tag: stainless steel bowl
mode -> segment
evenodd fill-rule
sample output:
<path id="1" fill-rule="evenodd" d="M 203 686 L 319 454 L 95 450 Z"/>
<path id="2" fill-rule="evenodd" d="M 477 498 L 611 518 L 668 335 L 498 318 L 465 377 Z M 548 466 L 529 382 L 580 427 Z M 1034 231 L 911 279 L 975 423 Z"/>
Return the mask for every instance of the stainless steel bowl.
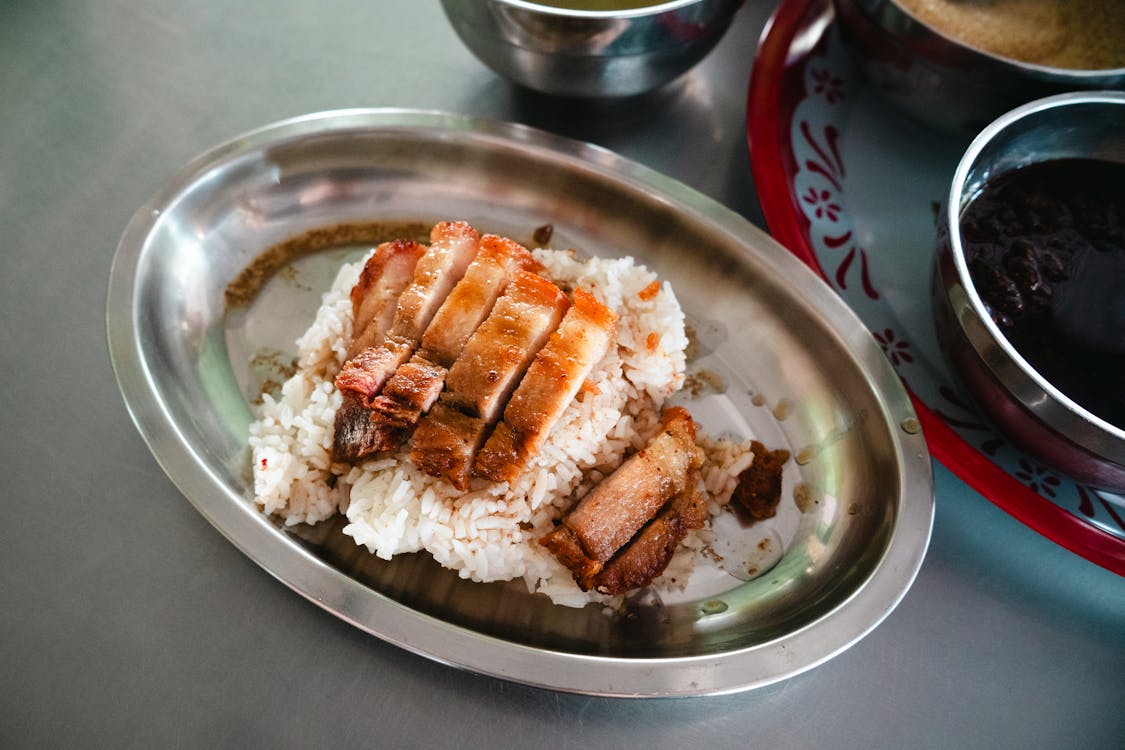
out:
<path id="1" fill-rule="evenodd" d="M 707 54 L 721 38 L 743 0 L 670 0 L 628 10 L 606 11 L 569 10 L 522 0 L 441 0 L 446 14 L 463 43 L 483 62 L 499 74 L 523 86 L 543 93 L 576 97 L 616 97 L 634 95 L 656 89 L 687 71 Z"/>
<path id="2" fill-rule="evenodd" d="M 960 214 L 988 178 L 1037 162 L 1078 157 L 1125 163 L 1125 92 L 1078 92 L 1042 99 L 1017 108 L 986 127 L 971 144 L 956 170 L 940 227 L 934 274 L 934 305 L 938 335 L 946 355 L 976 401 L 1012 442 L 1036 458 L 1081 482 L 1115 492 L 1125 492 L 1125 431 L 1084 409 L 1035 370 L 1007 340 L 989 314 L 970 277 L 960 234 Z"/>
<path id="3" fill-rule="evenodd" d="M 1035 99 L 1073 90 L 1125 89 L 1125 69 L 1083 70 L 1048 67 L 1006 58 L 977 49 L 936 31 L 905 11 L 893 0 L 835 0 L 838 19 L 847 39 L 860 53 L 866 75 L 887 97 L 918 119 L 947 132 L 973 136 L 984 126 L 1010 109 Z"/>

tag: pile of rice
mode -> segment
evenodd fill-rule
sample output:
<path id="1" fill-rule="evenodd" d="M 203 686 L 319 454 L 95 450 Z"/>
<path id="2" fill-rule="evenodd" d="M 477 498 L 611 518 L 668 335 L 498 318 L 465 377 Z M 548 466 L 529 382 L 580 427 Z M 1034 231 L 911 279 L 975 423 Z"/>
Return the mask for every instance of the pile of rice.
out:
<path id="1" fill-rule="evenodd" d="M 667 282 L 651 295 L 656 275 L 630 258 L 578 260 L 572 253 L 540 249 L 533 252 L 554 282 L 566 290 L 580 285 L 620 315 L 616 343 L 589 376 L 587 384 L 554 427 L 544 447 L 514 484 L 475 480 L 466 493 L 413 467 L 408 446 L 396 456 L 363 461 L 354 466 L 331 461 L 334 417 L 342 399 L 333 384 L 352 334 L 351 292 L 365 261 L 345 265 L 324 297 L 314 322 L 298 341 L 298 370 L 283 386 L 278 398 L 265 394 L 250 430 L 256 504 L 290 524 L 317 523 L 341 512 L 349 519 L 343 532 L 381 558 L 425 549 L 439 564 L 458 571 L 462 578 L 483 582 L 524 578 L 529 591 L 546 594 L 559 605 L 582 606 L 590 602 L 612 603 L 609 597 L 579 590 L 568 570 L 537 542 L 571 506 L 658 430 L 660 407 L 684 384 L 686 337 L 682 310 Z M 750 463 L 749 445 L 703 439 L 701 443 L 710 459 L 701 476 L 713 513 L 729 498 L 739 472 Z M 656 585 L 682 580 L 706 545 L 708 529 L 692 534 Z"/>

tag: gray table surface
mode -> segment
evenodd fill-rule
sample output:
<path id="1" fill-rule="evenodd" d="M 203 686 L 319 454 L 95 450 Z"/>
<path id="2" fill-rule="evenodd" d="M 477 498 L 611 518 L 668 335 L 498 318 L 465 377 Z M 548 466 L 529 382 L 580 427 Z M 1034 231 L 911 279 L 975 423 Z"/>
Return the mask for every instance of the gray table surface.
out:
<path id="1" fill-rule="evenodd" d="M 745 146 L 745 99 L 752 58 L 771 3 L 749 0 L 719 48 L 680 84 L 645 107 L 609 108 L 594 117 L 518 91 L 479 64 L 454 37 L 437 3 L 419 0 L 180 2 L 161 0 L 0 2 L 0 339 L 4 523 L 0 524 L 0 747 L 206 747 L 211 746 L 544 747 L 1125 748 L 1125 580 L 1064 551 L 1017 523 L 937 466 L 937 515 L 930 551 L 914 587 L 885 623 L 850 650 L 808 673 L 751 693 L 697 699 L 625 701 L 557 694 L 465 673 L 400 650 L 337 620 L 284 587 L 227 543 L 166 480 L 129 420 L 113 378 L 104 333 L 105 286 L 117 240 L 134 209 L 194 154 L 241 131 L 296 114 L 352 106 L 436 108 L 525 123 L 601 144 L 686 182 L 761 224 Z"/>

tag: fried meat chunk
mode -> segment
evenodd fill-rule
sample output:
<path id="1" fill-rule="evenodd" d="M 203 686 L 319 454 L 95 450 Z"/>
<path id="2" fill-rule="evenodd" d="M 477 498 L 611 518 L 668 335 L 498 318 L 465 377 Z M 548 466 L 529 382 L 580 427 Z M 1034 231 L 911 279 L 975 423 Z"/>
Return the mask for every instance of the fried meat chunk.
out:
<path id="1" fill-rule="evenodd" d="M 553 552 L 563 564 L 570 568 L 580 586 L 585 590 L 596 584 L 596 578 L 611 560 L 670 500 L 686 492 L 692 492 L 704 455 L 695 442 L 696 428 L 690 413 L 681 407 L 669 407 L 662 414 L 662 429 L 645 446 L 589 492 L 562 521 L 561 525 L 541 539 L 540 543 Z"/>
<path id="2" fill-rule="evenodd" d="M 359 279 L 350 292 L 353 314 L 353 337 L 347 351 L 347 359 L 351 358 L 367 347 L 380 343 L 389 331 L 395 316 L 400 295 L 412 280 L 417 262 L 426 250 L 425 245 L 403 239 L 380 244 L 365 264 Z"/>
<path id="3" fill-rule="evenodd" d="M 677 549 L 689 531 L 703 527 L 707 517 L 706 505 L 695 484 L 691 483 L 685 490 L 674 497 L 656 517 L 637 533 L 635 537 L 592 578 L 592 586 L 603 594 L 617 595 L 648 585 L 666 569 Z"/>
<path id="4" fill-rule="evenodd" d="M 579 288 L 574 291 L 573 303 L 558 328 L 537 355 L 505 408 L 503 418 L 476 457 L 474 473 L 496 481 L 511 481 L 521 472 L 530 456 L 537 452 L 555 423 L 573 400 L 588 374 L 610 347 L 616 327 L 617 315 L 585 290 Z"/>
<path id="5" fill-rule="evenodd" d="M 365 346 L 348 359 L 334 381 L 343 398 L 345 407 L 338 410 L 334 424 L 333 455 L 337 460 L 355 461 L 379 449 L 380 439 L 371 420 L 371 406 L 389 377 L 411 356 L 436 312 L 465 272 L 476 253 L 480 239 L 479 233 L 465 222 L 441 222 L 431 230 L 431 243 L 416 261 L 410 281 L 397 297 L 393 319 L 380 344 Z M 376 320 L 385 317 L 385 305 L 378 311 L 361 335 L 366 339 Z M 371 279 L 361 279 L 365 288 L 379 289 L 379 281 L 373 269 Z M 361 301 L 357 307 L 353 289 L 353 307 L 358 314 L 368 314 Z M 379 339 L 371 335 L 372 342 Z"/>
<path id="6" fill-rule="evenodd" d="M 486 319 L 467 341 L 459 357 L 448 371 L 444 390 L 435 406 L 419 423 L 411 439 L 411 457 L 415 465 L 434 476 L 443 476 L 461 490 L 467 487 L 472 462 L 489 429 L 497 421 L 509 396 L 533 359 L 559 324 L 569 304 L 566 295 L 546 278 L 524 271 L 519 270 Z"/>
<path id="7" fill-rule="evenodd" d="M 447 372 L 461 353 L 467 341 L 489 314 L 497 300 L 517 270 L 536 271 L 542 267 L 526 248 L 511 240 L 493 235 L 486 235 L 481 238 L 476 256 L 461 279 L 438 310 L 422 338 L 420 346 L 408 362 L 400 366 L 385 384 L 380 394 L 371 401 L 373 429 L 377 434 L 375 440 L 376 450 L 394 450 L 408 436 L 424 413 L 428 412 L 441 393 Z"/>

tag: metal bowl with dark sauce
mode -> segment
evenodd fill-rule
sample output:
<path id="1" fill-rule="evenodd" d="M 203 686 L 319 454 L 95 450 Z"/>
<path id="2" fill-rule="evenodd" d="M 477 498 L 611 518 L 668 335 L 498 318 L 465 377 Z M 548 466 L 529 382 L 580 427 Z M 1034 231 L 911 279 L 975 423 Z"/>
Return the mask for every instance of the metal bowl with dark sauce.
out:
<path id="1" fill-rule="evenodd" d="M 1018 351 L 1053 384 L 1091 412 L 1122 428 L 1125 423 L 1125 165 L 1086 159 L 1064 159 L 1031 165 L 990 179 L 978 195 L 968 203 L 961 215 L 962 240 L 972 280 L 999 328 Z"/>

